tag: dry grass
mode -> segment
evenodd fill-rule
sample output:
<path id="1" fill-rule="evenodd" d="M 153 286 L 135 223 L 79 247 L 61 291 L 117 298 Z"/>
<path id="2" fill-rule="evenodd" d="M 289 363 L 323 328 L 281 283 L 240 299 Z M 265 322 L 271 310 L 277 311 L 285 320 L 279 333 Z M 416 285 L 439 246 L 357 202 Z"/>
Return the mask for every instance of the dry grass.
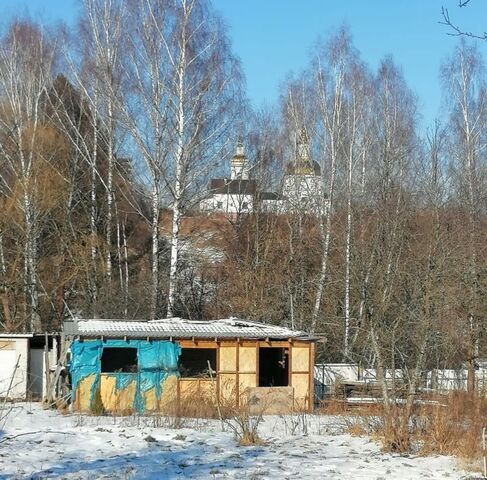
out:
<path id="1" fill-rule="evenodd" d="M 405 408 L 400 405 L 392 405 L 388 412 L 383 408 L 375 414 L 358 415 L 356 411 L 347 421 L 349 433 L 353 435 L 369 434 L 381 442 L 384 451 L 407 454 L 413 451 L 422 455 L 451 455 L 456 457 L 471 470 L 480 470 L 484 453 L 481 442 L 483 426 L 487 426 L 487 398 L 482 396 L 469 394 L 465 392 L 453 392 L 446 396 L 429 397 L 429 402 L 421 405 L 416 405 L 410 418 L 407 417 Z"/>
<path id="2" fill-rule="evenodd" d="M 367 426 L 363 418 L 356 416 L 350 416 L 352 417 L 347 417 L 346 422 L 347 427 L 346 428 L 347 433 L 353 436 L 363 436 L 368 435 L 368 431 Z"/>
<path id="3" fill-rule="evenodd" d="M 164 411 L 178 417 L 191 418 L 218 418 L 218 414 L 214 399 L 210 393 L 199 391 L 196 388 L 194 392 L 190 390 L 185 395 L 178 399 L 174 399 L 171 405 L 164 405 Z"/>
<path id="4" fill-rule="evenodd" d="M 417 438 L 421 444 L 421 454 L 444 454 L 453 455 L 465 460 L 480 460 L 484 453 L 481 444 L 482 429 L 487 425 L 487 398 L 482 396 L 474 395 L 463 392 L 454 392 L 445 397 L 441 398 L 437 405 L 421 408 L 417 414 L 415 433 Z"/>
<path id="5" fill-rule="evenodd" d="M 452 392 L 445 396 L 428 396 L 421 405 L 416 404 L 411 415 L 408 419 L 405 408 L 401 404 L 392 405 L 387 412 L 382 404 L 362 405 L 352 408 L 341 399 L 331 399 L 324 403 L 315 413 L 341 416 L 345 423 L 347 432 L 355 436 L 369 435 L 381 442 L 384 451 L 407 454 L 413 451 L 422 455 L 451 455 L 457 457 L 463 465 L 470 470 L 480 470 L 484 453 L 481 442 L 483 428 L 487 426 L 487 397 L 463 392 Z"/>
<path id="6" fill-rule="evenodd" d="M 348 410 L 347 405 L 344 400 L 335 398 L 330 398 L 322 401 L 319 407 L 315 412 L 316 414 L 331 415 L 341 415 L 345 414 Z"/>

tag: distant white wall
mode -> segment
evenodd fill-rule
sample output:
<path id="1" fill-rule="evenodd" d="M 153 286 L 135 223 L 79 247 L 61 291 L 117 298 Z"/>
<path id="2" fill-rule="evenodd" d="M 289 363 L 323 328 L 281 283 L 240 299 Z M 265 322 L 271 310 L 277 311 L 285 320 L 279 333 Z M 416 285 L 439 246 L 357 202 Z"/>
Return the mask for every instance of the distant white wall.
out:
<path id="1" fill-rule="evenodd" d="M 360 369 L 357 364 L 316 364 L 314 370 L 315 388 L 325 394 L 329 392 L 334 383 L 338 381 L 363 381 L 364 383 L 377 381 L 377 372 L 375 368 Z M 468 371 L 465 369 L 439 369 L 426 372 L 421 387 L 438 392 L 444 392 L 458 390 L 467 390 L 467 385 Z M 475 372 L 476 389 L 487 394 L 487 366 L 478 368 Z M 404 372 L 400 369 L 395 369 L 394 373 L 395 379 L 403 379 Z M 392 380 L 392 370 L 385 370 L 385 377 L 387 381 Z"/>
<path id="2" fill-rule="evenodd" d="M 335 363 L 337 364 L 317 364 L 314 368 L 314 381 L 315 395 L 318 399 L 322 399 L 324 395 L 329 394 L 334 384 L 339 381 L 359 381 L 359 365 L 357 364 Z"/>
<path id="3" fill-rule="evenodd" d="M 340 363 L 338 364 L 317 364 L 314 369 L 315 379 L 326 385 L 331 385 L 339 380 L 351 381 L 355 381 L 359 380 L 359 368 L 358 364 L 348 364 Z"/>
<path id="4" fill-rule="evenodd" d="M 204 199 L 200 202 L 200 210 L 207 212 L 217 212 L 233 214 L 244 213 L 249 213 L 253 212 L 254 206 L 254 199 L 253 195 L 243 194 L 213 194 L 211 197 Z"/>

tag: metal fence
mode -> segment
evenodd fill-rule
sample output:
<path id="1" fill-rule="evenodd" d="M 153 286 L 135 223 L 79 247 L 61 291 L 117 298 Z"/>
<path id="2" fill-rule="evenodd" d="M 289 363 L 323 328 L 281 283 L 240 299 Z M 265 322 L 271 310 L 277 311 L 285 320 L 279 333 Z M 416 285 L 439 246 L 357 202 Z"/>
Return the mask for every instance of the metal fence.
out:
<path id="1" fill-rule="evenodd" d="M 370 368 L 364 368 L 357 364 L 337 363 L 330 364 L 316 364 L 314 368 L 314 380 L 315 402 L 318 403 L 328 395 L 332 393 L 333 387 L 337 382 L 361 382 L 365 383 L 377 381 L 376 369 Z M 423 390 L 438 393 L 446 393 L 450 391 L 462 390 L 467 391 L 467 381 L 468 373 L 466 369 L 436 369 L 424 373 L 422 377 L 422 381 L 420 386 Z M 481 392 L 487 394 L 487 365 L 483 365 L 475 370 L 476 389 Z M 396 369 L 393 373 L 390 369 L 385 371 L 385 378 L 391 381 L 393 374 L 396 379 L 402 379 L 404 372 L 400 369 Z"/>

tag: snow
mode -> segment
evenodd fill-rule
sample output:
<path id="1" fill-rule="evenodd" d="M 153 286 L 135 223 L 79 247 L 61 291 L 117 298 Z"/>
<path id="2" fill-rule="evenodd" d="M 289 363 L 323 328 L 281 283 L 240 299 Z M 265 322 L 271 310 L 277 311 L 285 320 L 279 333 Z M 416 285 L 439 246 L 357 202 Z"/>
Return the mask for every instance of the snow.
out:
<path id="1" fill-rule="evenodd" d="M 351 436 L 344 433 L 343 424 L 339 417 L 310 415 L 290 417 L 266 416 L 259 431 L 266 443 L 261 446 L 239 447 L 230 432 L 222 432 L 218 420 L 190 419 L 177 419 L 162 417 L 98 417 L 74 414 L 63 415 L 55 411 L 42 409 L 39 404 L 15 404 L 0 438 L 0 479 L 41 478 L 91 479 L 97 478 L 114 479 L 175 479 L 179 478 L 212 479 L 313 479 L 318 478 L 379 480 L 402 479 L 459 479 L 466 473 L 459 470 L 453 458 L 441 456 L 433 457 L 401 456 L 381 453 L 379 445 L 368 438 Z"/>

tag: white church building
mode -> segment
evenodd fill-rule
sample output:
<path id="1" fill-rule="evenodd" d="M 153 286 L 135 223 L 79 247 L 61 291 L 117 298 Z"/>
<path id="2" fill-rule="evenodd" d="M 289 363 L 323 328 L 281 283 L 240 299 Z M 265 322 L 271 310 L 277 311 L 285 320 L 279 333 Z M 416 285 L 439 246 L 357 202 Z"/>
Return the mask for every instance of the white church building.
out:
<path id="1" fill-rule="evenodd" d="M 319 164 L 311 160 L 309 138 L 304 128 L 297 139 L 294 159 L 286 166 L 281 193 L 259 191 L 257 181 L 251 178 L 249 163 L 244 151 L 243 141 L 239 140 L 236 148 L 236 152 L 230 162 L 230 178 L 219 178 L 211 180 L 209 193 L 200 203 L 200 211 L 210 213 L 223 213 L 229 215 L 246 214 L 254 212 L 259 205 L 261 211 L 276 213 L 300 212 L 317 215 L 321 212 L 326 212 L 328 203 L 325 197 L 323 178 Z"/>
<path id="2" fill-rule="evenodd" d="M 200 202 L 200 210 L 206 212 L 219 212 L 234 215 L 244 213 L 250 213 L 254 211 L 254 203 L 256 198 L 257 188 L 257 182 L 249 177 L 249 162 L 245 155 L 242 141 L 238 140 L 235 156 L 231 159 L 230 169 L 231 171 L 230 178 L 222 178 L 212 179 L 210 185 L 210 191 L 208 196 Z"/>
<path id="3" fill-rule="evenodd" d="M 282 195 L 285 200 L 285 210 L 288 212 L 296 212 L 301 211 L 307 213 L 316 214 L 326 211 L 328 204 L 325 193 L 324 185 L 324 181 L 319 164 L 311 159 L 309 138 L 305 129 L 303 128 L 296 142 L 295 157 L 286 167 L 283 182 Z"/>

